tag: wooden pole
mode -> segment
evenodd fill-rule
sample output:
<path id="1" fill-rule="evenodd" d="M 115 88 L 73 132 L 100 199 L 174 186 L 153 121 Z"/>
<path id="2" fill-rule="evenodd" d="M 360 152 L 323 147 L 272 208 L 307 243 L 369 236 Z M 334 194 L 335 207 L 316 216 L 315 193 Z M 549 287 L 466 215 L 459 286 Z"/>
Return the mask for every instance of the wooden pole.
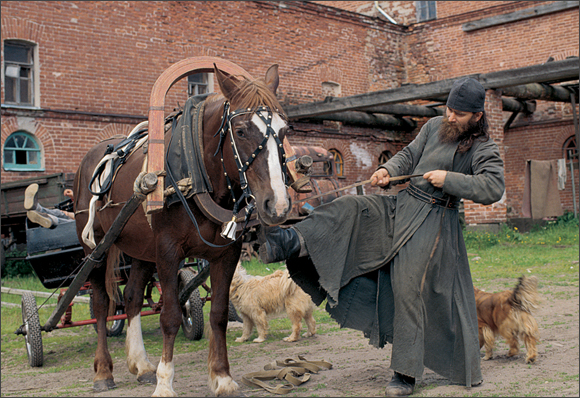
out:
<path id="1" fill-rule="evenodd" d="M 252 80 L 251 75 L 245 70 L 233 63 L 216 57 L 202 56 L 184 59 L 172 65 L 163 72 L 156 81 L 151 91 L 149 113 L 149 139 L 147 171 L 159 175 L 159 182 L 156 189 L 147 196 L 146 209 L 147 214 L 158 212 L 163 208 L 164 173 L 164 161 L 165 151 L 164 138 L 165 98 L 168 91 L 176 82 L 185 77 L 197 73 L 211 73 L 214 69 L 214 64 L 221 70 L 230 75 L 241 75 Z"/>

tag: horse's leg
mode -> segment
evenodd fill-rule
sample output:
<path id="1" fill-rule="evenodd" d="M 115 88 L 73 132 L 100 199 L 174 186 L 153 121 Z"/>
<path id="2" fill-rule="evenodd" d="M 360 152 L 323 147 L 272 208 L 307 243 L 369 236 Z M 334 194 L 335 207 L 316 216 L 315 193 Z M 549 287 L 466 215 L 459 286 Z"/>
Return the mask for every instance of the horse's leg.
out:
<path id="1" fill-rule="evenodd" d="M 113 370 L 113 363 L 108 349 L 107 340 L 107 328 L 106 319 L 108 314 L 109 302 L 109 298 L 106 292 L 105 279 L 106 263 L 97 264 L 89 278 L 91 285 L 93 297 L 93 309 L 97 323 L 97 337 L 98 335 L 97 349 L 94 361 L 94 369 L 95 373 L 93 389 L 98 392 L 116 388 L 112 372 Z"/>
<path id="2" fill-rule="evenodd" d="M 155 270 L 155 263 L 140 261 L 133 258 L 131 266 L 130 275 L 124 291 L 125 306 L 128 322 L 125 349 L 129 371 L 133 374 L 137 376 L 137 380 L 142 383 L 156 384 L 156 368 L 148 359 L 144 345 L 142 336 L 141 323 L 141 317 L 140 313 L 143 305 L 144 291 Z"/>
<path id="3" fill-rule="evenodd" d="M 173 354 L 175 338 L 181 325 L 182 317 L 182 312 L 179 304 L 178 295 L 178 281 L 177 272 L 180 259 L 175 255 L 178 249 L 168 250 L 164 250 L 160 256 L 160 246 L 157 246 L 158 253 L 157 258 L 157 267 L 159 279 L 162 288 L 163 300 L 163 307 L 160 316 L 160 321 L 163 338 L 163 346 L 161 358 L 157 368 L 157 385 L 153 396 L 177 396 L 172 386 L 174 375 L 174 367 Z"/>
<path id="4" fill-rule="evenodd" d="M 212 295 L 210 315 L 211 334 L 210 335 L 208 361 L 209 383 L 210 387 L 216 396 L 233 394 L 239 387 L 237 383 L 231 378 L 227 353 L 226 334 L 228 319 L 229 295 L 230 284 L 240 255 L 241 247 L 235 247 L 232 245 L 228 251 L 220 255 L 219 259 L 210 262 L 210 274 L 212 291 Z"/>

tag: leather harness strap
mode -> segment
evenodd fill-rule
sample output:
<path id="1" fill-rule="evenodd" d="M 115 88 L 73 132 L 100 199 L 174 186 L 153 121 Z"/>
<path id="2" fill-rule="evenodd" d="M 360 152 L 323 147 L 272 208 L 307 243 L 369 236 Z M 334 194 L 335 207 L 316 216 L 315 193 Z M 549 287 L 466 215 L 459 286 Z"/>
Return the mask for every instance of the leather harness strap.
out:
<path id="1" fill-rule="evenodd" d="M 271 393 L 281 395 L 287 394 L 292 391 L 295 387 L 307 382 L 310 378 L 312 373 L 317 373 L 321 370 L 332 369 L 332 364 L 326 361 L 310 361 L 302 356 L 298 356 L 300 362 L 290 358 L 280 361 L 276 361 L 264 366 L 264 371 L 260 371 L 248 373 L 242 376 L 242 382 L 248 386 L 262 388 Z M 282 380 L 286 382 L 272 386 L 264 382 L 272 380 Z"/>

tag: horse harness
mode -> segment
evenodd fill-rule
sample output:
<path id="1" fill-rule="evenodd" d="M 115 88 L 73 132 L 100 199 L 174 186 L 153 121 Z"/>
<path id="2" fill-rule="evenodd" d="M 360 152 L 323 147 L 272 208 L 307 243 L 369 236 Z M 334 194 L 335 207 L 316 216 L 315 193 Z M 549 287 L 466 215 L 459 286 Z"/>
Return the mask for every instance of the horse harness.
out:
<path id="1" fill-rule="evenodd" d="M 220 235 L 225 238 L 229 238 L 233 241 L 225 245 L 216 245 L 205 240 L 201 235 L 197 222 L 169 168 L 167 167 L 167 175 L 175 192 L 198 231 L 199 235 L 203 242 L 212 247 L 225 247 L 240 239 L 236 238 L 237 216 L 241 204 L 245 201 L 245 208 L 244 226 L 240 237 L 247 231 L 247 226 L 252 214 L 255 209 L 254 198 L 247 182 L 246 172 L 255 159 L 267 144 L 268 139 L 272 136 L 276 142 L 279 155 L 284 159 L 282 169 L 285 180 L 285 185 L 288 185 L 288 176 L 286 172 L 286 155 L 283 148 L 283 144 L 278 135 L 272 128 L 273 112 L 269 107 L 261 106 L 254 108 L 246 108 L 230 111 L 230 101 L 225 101 L 221 124 L 214 136 L 220 135 L 218 146 L 214 154 L 215 157 L 219 153 L 228 188 L 231 194 L 234 204 L 232 220 L 225 224 Z M 234 139 L 232 124 L 233 118 L 246 114 L 256 114 L 266 125 L 265 137 L 246 161 L 242 161 Z M 226 137 L 229 133 L 234 158 L 239 175 L 242 194 L 239 198 L 236 198 L 231 181 L 226 170 L 223 155 L 223 149 Z M 194 123 L 194 128 L 198 128 L 198 124 Z M 197 135 L 197 131 L 192 134 Z"/>
<path id="2" fill-rule="evenodd" d="M 220 158 L 226 179 L 234 204 L 232 220 L 227 223 L 221 233 L 222 237 L 227 237 L 235 241 L 236 221 L 241 204 L 245 202 L 244 232 L 252 214 L 255 208 L 253 201 L 254 197 L 247 182 L 246 172 L 260 152 L 264 149 L 270 136 L 274 138 L 279 154 L 283 160 L 282 169 L 286 185 L 288 185 L 288 176 L 286 172 L 286 156 L 281 139 L 272 127 L 273 112 L 269 107 L 261 106 L 254 108 L 246 108 L 230 111 L 230 103 L 225 101 L 221 124 L 214 136 L 220 135 L 219 143 L 214 156 L 220 153 Z M 89 185 L 89 190 L 92 194 L 100 199 L 110 190 L 116 172 L 134 150 L 142 144 L 142 140 L 148 133 L 147 127 L 136 128 L 126 139 L 116 145 L 108 145 L 104 156 L 109 157 L 109 161 L 100 163 L 95 170 Z M 233 136 L 232 122 L 234 118 L 246 114 L 256 114 L 266 125 L 265 137 L 246 161 L 242 161 Z M 228 132 L 230 137 L 234 158 L 239 175 L 242 195 L 236 199 L 232 184 L 225 167 L 223 155 L 223 148 Z M 165 164 L 168 178 L 177 195 L 199 232 L 197 223 L 179 187 L 169 166 L 166 156 Z M 179 111 L 167 116 L 165 124 L 172 123 L 172 137 L 176 126 L 176 122 L 183 112 Z M 205 240 L 200 233 L 200 238 L 207 244 L 213 247 L 222 247 L 227 245 L 215 245 Z M 194 123 L 194 130 L 199 128 L 198 123 Z M 280 117 L 284 116 L 276 110 Z M 196 135 L 197 131 L 191 133 Z"/>
<path id="3" fill-rule="evenodd" d="M 272 127 L 273 113 L 269 107 L 262 106 L 252 109 L 250 108 L 240 109 L 230 112 L 230 105 L 227 100 L 224 105 L 224 112 L 222 118 L 222 122 L 214 137 L 220 134 L 219 144 L 214 156 L 220 152 L 220 157 L 229 189 L 235 204 L 233 212 L 236 215 L 243 198 L 247 200 L 253 197 L 248 185 L 245 173 L 257 156 L 264 148 L 271 135 L 276 142 L 277 148 L 280 156 L 284 159 L 282 169 L 285 180 L 285 185 L 288 185 L 288 176 L 286 172 L 286 156 L 282 142 L 277 134 Z M 243 114 L 255 114 L 266 124 L 266 132 L 263 140 L 244 163 L 241 159 L 233 136 L 232 119 Z M 241 197 L 237 200 L 233 191 L 231 182 L 225 168 L 223 156 L 223 147 L 226 135 L 229 132 L 235 162 L 238 170 L 242 193 Z M 267 117 L 261 113 L 266 111 Z"/>

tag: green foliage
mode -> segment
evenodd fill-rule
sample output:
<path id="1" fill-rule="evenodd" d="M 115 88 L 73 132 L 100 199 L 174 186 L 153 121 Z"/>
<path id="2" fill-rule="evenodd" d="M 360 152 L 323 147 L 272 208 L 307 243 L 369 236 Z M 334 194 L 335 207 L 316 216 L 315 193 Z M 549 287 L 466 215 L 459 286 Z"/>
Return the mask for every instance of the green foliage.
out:
<path id="1" fill-rule="evenodd" d="M 530 233 L 521 233 L 517 227 L 510 227 L 504 224 L 499 232 L 495 234 L 488 232 L 468 231 L 464 231 L 464 238 L 467 247 L 474 249 L 486 249 L 497 245 L 504 244 L 539 245 L 578 245 L 578 218 L 574 217 L 573 213 L 567 212 L 556 220 L 549 222 L 544 226 L 536 226 Z"/>
<path id="2" fill-rule="evenodd" d="M 473 279 L 476 286 L 483 287 L 487 285 L 494 285 L 498 290 L 511 287 L 515 279 L 523 274 L 534 274 L 540 278 L 540 283 L 572 285 L 578 286 L 578 219 L 566 214 L 557 220 L 538 227 L 527 233 L 522 233 L 515 227 L 503 226 L 497 234 L 467 231 L 464 235 Z"/>
<path id="3" fill-rule="evenodd" d="M 12 250 L 12 251 L 6 253 L 6 264 L 5 268 L 4 273 L 1 277 L 12 277 L 29 275 L 33 274 L 33 270 L 29 262 L 23 258 L 27 257 L 27 252 L 25 251 Z"/>

